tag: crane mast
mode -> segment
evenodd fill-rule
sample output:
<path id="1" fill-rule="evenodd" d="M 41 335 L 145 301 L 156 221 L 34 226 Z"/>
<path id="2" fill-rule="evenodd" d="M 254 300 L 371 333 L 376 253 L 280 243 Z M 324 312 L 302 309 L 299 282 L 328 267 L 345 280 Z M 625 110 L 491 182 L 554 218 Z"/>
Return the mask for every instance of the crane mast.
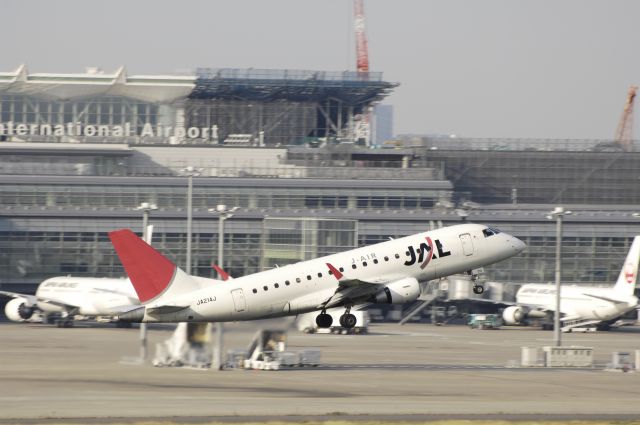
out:
<path id="1" fill-rule="evenodd" d="M 356 43 L 357 65 L 357 72 L 369 72 L 369 67 L 368 44 L 365 31 L 365 21 L 363 0 L 354 0 L 354 26 Z"/>
<path id="2" fill-rule="evenodd" d="M 633 146 L 632 144 L 633 130 L 633 121 L 634 101 L 636 96 L 637 86 L 630 86 L 628 92 L 627 97 L 621 118 L 615 136 L 615 142 L 623 148 L 627 152 L 631 151 Z"/>

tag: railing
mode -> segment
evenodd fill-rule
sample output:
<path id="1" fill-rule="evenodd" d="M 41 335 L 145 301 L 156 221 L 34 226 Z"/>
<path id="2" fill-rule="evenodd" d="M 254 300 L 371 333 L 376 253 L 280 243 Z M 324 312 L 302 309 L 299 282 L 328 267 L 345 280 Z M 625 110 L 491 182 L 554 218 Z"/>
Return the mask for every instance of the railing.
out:
<path id="1" fill-rule="evenodd" d="M 304 81 L 359 81 L 382 82 L 382 72 L 333 71 L 291 70 L 265 69 L 243 69 L 221 68 L 197 68 L 196 72 L 197 78 L 208 79 L 236 79 L 259 80 L 281 80 Z"/>
<path id="2" fill-rule="evenodd" d="M 399 137 L 404 141 L 404 146 L 415 148 L 425 148 L 431 150 L 460 150 L 471 151 L 475 150 L 492 151 L 569 151 L 620 152 L 624 150 L 611 139 L 542 139 L 520 138 L 509 139 L 442 137 L 410 136 L 403 136 Z M 635 152 L 640 150 L 640 141 L 636 139 L 633 143 Z"/>

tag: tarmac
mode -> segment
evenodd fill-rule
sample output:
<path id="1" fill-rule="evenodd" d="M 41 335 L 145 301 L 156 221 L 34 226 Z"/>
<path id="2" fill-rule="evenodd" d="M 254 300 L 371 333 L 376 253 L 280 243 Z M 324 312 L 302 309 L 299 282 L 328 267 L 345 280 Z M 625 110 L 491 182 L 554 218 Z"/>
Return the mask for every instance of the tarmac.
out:
<path id="1" fill-rule="evenodd" d="M 224 370 L 161 368 L 130 362 L 139 354 L 139 334 L 137 329 L 118 329 L 109 325 L 80 324 L 74 328 L 56 328 L 47 325 L 0 323 L 0 423 L 37 423 L 59 419 L 96 422 L 169 419 L 185 422 L 216 420 L 226 421 L 301 418 L 394 418 L 398 420 L 426 420 L 430 418 L 581 419 L 632 419 L 640 417 L 640 372 L 612 372 L 604 370 L 614 351 L 632 352 L 640 348 L 640 327 L 625 327 L 606 332 L 563 334 L 563 345 L 594 347 L 595 368 L 574 369 L 520 368 L 521 346 L 540 347 L 552 344 L 553 333 L 533 328 L 504 328 L 497 330 L 473 330 L 461 325 L 434 326 L 429 324 L 372 324 L 366 335 L 304 334 L 292 329 L 288 335 L 288 350 L 321 349 L 322 359 L 320 367 L 272 371 Z M 268 328 L 278 321 L 225 324 L 225 349 L 246 348 L 258 327 Z M 155 344 L 171 336 L 170 326 L 149 329 L 150 355 L 155 352 Z"/>

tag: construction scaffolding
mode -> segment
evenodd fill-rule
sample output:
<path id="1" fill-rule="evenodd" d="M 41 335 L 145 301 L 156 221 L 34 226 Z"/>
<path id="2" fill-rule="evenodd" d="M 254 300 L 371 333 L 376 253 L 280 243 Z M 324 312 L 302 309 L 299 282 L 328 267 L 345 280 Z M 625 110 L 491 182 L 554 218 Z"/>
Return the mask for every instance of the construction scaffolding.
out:
<path id="1" fill-rule="evenodd" d="M 340 72 L 245 69 L 198 69 L 195 87 L 185 106 L 185 119 L 188 127 L 210 127 L 216 124 L 219 128 L 219 140 L 223 142 L 232 134 L 249 134 L 254 144 L 267 146 L 308 143 L 321 138 L 358 141 L 360 123 L 368 108 L 388 95 L 398 84 L 382 81 L 382 73 Z"/>

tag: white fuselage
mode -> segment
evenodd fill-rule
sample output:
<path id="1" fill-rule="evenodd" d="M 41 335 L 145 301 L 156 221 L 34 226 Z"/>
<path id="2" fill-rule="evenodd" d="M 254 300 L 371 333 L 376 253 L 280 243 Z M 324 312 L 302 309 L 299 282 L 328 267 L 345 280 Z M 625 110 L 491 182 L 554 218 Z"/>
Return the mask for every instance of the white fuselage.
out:
<path id="1" fill-rule="evenodd" d="M 37 287 L 36 298 L 50 301 L 37 301 L 38 308 L 45 312 L 63 312 L 71 310 L 61 305 L 72 306 L 77 306 L 77 310 L 72 313 L 90 316 L 110 316 L 118 313 L 117 307 L 134 306 L 139 304 L 134 288 L 128 279 L 78 277 L 64 276 L 51 278 L 44 281 Z"/>
<path id="2" fill-rule="evenodd" d="M 186 305 L 190 307 L 178 311 L 152 315 L 145 313 L 144 321 L 223 321 L 248 320 L 301 313 L 319 309 L 335 294 L 339 284 L 335 276 L 329 274 L 328 263 L 340 270 L 346 279 L 382 283 L 378 285 L 364 285 L 370 290 L 383 290 L 385 282 L 393 282 L 408 278 L 424 281 L 467 271 L 506 259 L 522 251 L 524 244 L 518 239 L 503 233 L 483 235 L 484 226 L 473 224 L 463 224 L 422 233 L 308 261 L 269 270 L 213 285 L 206 285 L 201 289 L 174 298 L 175 305 Z M 431 259 L 424 246 L 428 238 L 433 246 Z"/>
<path id="3" fill-rule="evenodd" d="M 632 295 L 622 296 L 618 294 L 610 287 L 568 286 L 561 286 L 561 293 L 560 310 L 562 314 L 568 317 L 590 320 L 612 320 L 635 308 L 638 303 L 638 298 Z M 524 305 L 533 306 L 543 310 L 556 311 L 556 291 L 554 285 L 544 284 L 528 284 L 522 286 L 516 296 L 516 303 Z M 615 299 L 622 302 L 613 302 L 602 298 Z"/>

